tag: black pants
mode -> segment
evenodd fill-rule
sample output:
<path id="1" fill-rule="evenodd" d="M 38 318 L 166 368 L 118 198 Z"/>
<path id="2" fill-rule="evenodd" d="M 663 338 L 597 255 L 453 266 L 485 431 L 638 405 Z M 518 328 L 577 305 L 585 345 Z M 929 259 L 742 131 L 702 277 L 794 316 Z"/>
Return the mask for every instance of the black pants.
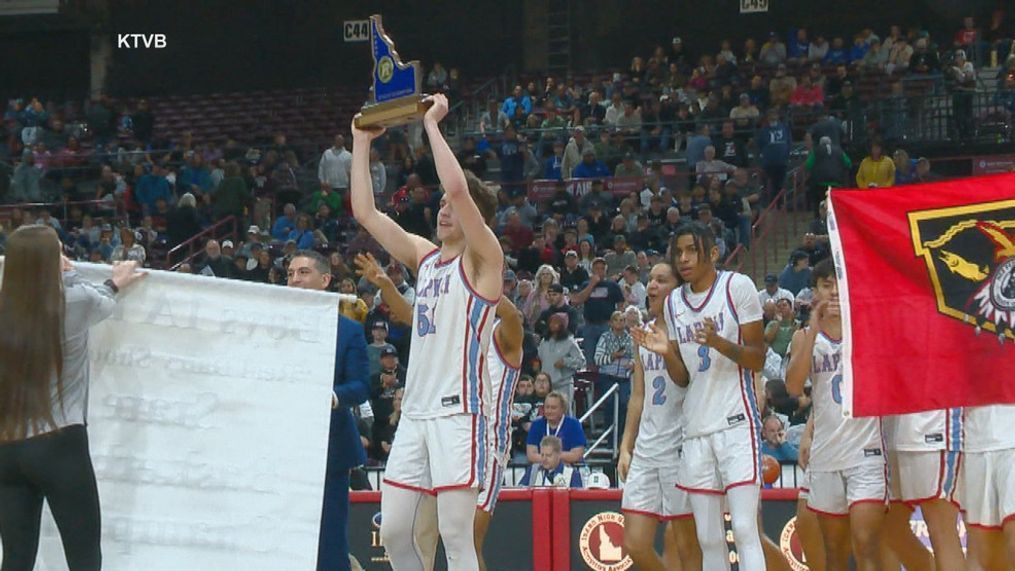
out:
<path id="1" fill-rule="evenodd" d="M 43 500 L 47 501 L 59 531 L 70 571 L 98 571 L 101 567 L 100 534 L 100 515 L 97 486 L 89 451 L 85 426 L 75 425 L 52 433 L 17 442 L 0 445 L 0 534 L 3 550 L 2 571 L 32 571 L 37 556 Z"/>

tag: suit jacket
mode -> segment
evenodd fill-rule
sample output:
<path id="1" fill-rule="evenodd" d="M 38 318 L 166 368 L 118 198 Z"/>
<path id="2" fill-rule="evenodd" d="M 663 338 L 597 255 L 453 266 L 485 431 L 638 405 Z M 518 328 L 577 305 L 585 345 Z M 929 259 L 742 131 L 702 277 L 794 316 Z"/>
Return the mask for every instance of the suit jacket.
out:
<path id="1" fill-rule="evenodd" d="M 332 410 L 328 451 L 328 473 L 337 470 L 346 470 L 363 464 L 366 460 L 366 456 L 351 408 L 365 402 L 369 397 L 367 345 L 363 326 L 357 322 L 346 317 L 340 316 L 337 336 L 335 368 L 333 386 L 339 402 L 338 408 Z"/>

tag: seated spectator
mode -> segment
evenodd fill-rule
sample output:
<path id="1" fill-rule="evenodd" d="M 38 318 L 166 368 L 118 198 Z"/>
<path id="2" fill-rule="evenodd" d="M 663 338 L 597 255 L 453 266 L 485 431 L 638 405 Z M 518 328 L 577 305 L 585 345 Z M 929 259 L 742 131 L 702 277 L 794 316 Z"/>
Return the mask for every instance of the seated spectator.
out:
<path id="1" fill-rule="evenodd" d="M 305 213 L 300 213 L 297 218 L 296 223 L 296 228 L 290 232 L 287 238 L 288 240 L 295 241 L 297 249 L 301 250 L 306 249 L 313 249 L 315 242 L 314 231 L 311 217 Z"/>
<path id="2" fill-rule="evenodd" d="M 914 48 L 910 46 L 905 36 L 900 36 L 894 44 L 889 52 L 887 60 L 885 63 L 885 71 L 890 74 L 897 73 L 903 73 L 908 70 L 914 54 Z"/>
<path id="3" fill-rule="evenodd" d="M 564 154 L 564 143 L 556 139 L 553 144 L 553 151 L 551 156 L 545 160 L 542 178 L 550 180 L 562 180 L 562 170 Z"/>
<path id="4" fill-rule="evenodd" d="M 387 344 L 380 352 L 378 371 L 370 376 L 370 400 L 376 422 L 385 423 L 394 411 L 394 397 L 397 390 L 405 386 L 406 370 L 399 362 L 397 350 L 391 344 Z"/>
<path id="5" fill-rule="evenodd" d="M 829 44 L 826 38 L 822 35 L 817 35 L 814 40 L 810 45 L 808 51 L 808 61 L 815 62 L 820 62 L 824 60 L 829 50 Z"/>
<path id="6" fill-rule="evenodd" d="M 897 149 L 893 154 L 892 160 L 895 166 L 895 185 L 911 184 L 916 181 L 916 160 L 910 159 L 908 153 L 902 149 Z"/>
<path id="7" fill-rule="evenodd" d="M 610 173 L 605 164 L 597 159 L 595 151 L 591 149 L 586 148 L 583 153 L 582 162 L 575 167 L 571 177 L 576 178 L 602 178 L 609 177 Z"/>
<path id="8" fill-rule="evenodd" d="M 586 360 L 575 338 L 570 332 L 567 313 L 554 313 L 547 319 L 547 331 L 538 347 L 538 353 L 541 364 L 541 371 L 547 374 L 554 390 L 569 394 L 573 392 L 572 378 L 575 373 L 586 366 Z"/>
<path id="9" fill-rule="evenodd" d="M 516 85 L 511 96 L 507 97 L 503 103 L 501 110 L 509 119 L 518 116 L 517 109 L 522 109 L 523 116 L 528 116 L 532 111 L 532 99 L 528 95 L 523 93 L 521 85 Z"/>
<path id="10" fill-rule="evenodd" d="M 196 269 L 196 273 L 225 278 L 231 277 L 233 272 L 232 260 L 223 254 L 221 244 L 216 240 L 212 239 L 207 242 L 205 246 L 205 253 L 203 259 Z"/>
<path id="11" fill-rule="evenodd" d="M 284 206 L 282 215 L 277 218 L 273 224 L 271 234 L 273 239 L 277 241 L 286 241 L 291 233 L 296 229 L 296 208 L 294 204 L 289 203 Z"/>
<path id="12" fill-rule="evenodd" d="M 827 65 L 844 65 L 849 63 L 849 55 L 845 47 L 844 41 L 842 37 L 833 37 L 832 46 L 827 52 L 824 59 L 824 63 Z"/>
<path id="13" fill-rule="evenodd" d="M 404 394 L 404 388 L 399 388 L 394 391 L 392 398 L 392 411 L 386 422 L 381 422 L 377 420 L 375 411 L 375 421 L 373 425 L 374 436 L 373 440 L 374 444 L 373 457 L 382 462 L 387 460 L 398 426 L 402 410 L 402 401 Z"/>
<path id="14" fill-rule="evenodd" d="M 788 105 L 792 95 L 797 86 L 796 80 L 793 76 L 788 75 L 785 64 L 779 64 L 777 68 L 774 76 L 769 82 L 769 105 L 772 107 Z"/>
<path id="15" fill-rule="evenodd" d="M 807 112 L 820 110 L 824 104 L 824 94 L 820 85 L 813 84 L 810 75 L 805 74 L 800 77 L 799 82 L 790 97 L 790 106 L 795 109 Z"/>
<path id="16" fill-rule="evenodd" d="M 526 462 L 526 443 L 529 429 L 533 421 L 540 416 L 542 401 L 534 392 L 534 383 L 532 377 L 526 374 L 521 374 L 516 385 L 514 400 L 512 404 L 511 414 L 512 436 L 512 458 L 521 462 Z M 548 387 L 545 394 L 549 393 Z M 547 388 L 549 383 L 545 382 Z"/>
<path id="17" fill-rule="evenodd" d="M 339 305 L 339 310 L 340 314 L 353 320 L 359 323 L 364 323 L 369 312 L 369 308 L 366 303 L 362 299 L 356 298 L 355 301 L 341 301 Z M 338 293 L 356 296 L 357 288 L 355 281 L 351 278 L 345 278 L 339 281 L 338 289 Z"/>
<path id="18" fill-rule="evenodd" d="M 778 319 L 770 321 L 765 328 L 764 335 L 766 345 L 782 358 L 786 357 L 793 334 L 799 327 L 799 323 L 795 320 L 794 301 L 786 298 L 779 298 L 776 302 L 776 315 Z"/>
<path id="19" fill-rule="evenodd" d="M 762 46 L 759 53 L 759 59 L 760 63 L 770 66 L 783 65 L 787 58 L 787 49 L 785 44 L 780 40 L 775 32 L 770 32 L 768 39 Z"/>
<path id="20" fill-rule="evenodd" d="M 501 109 L 498 103 L 495 99 L 490 99 L 487 104 L 487 110 L 480 116 L 479 131 L 482 134 L 503 132 L 510 122 L 509 117 L 504 110 Z"/>
<path id="21" fill-rule="evenodd" d="M 798 448 L 794 445 L 786 441 L 785 429 L 782 420 L 775 415 L 771 415 L 766 418 L 763 424 L 763 437 L 761 449 L 761 453 L 773 457 L 781 463 L 796 463 L 798 460 Z"/>
<path id="22" fill-rule="evenodd" d="M 380 359 L 383 351 L 389 348 L 394 349 L 393 345 L 389 343 L 387 339 L 389 327 L 387 322 L 382 320 L 376 320 L 371 327 L 371 343 L 367 345 L 368 364 L 370 377 L 377 374 L 381 366 Z"/>
<path id="23" fill-rule="evenodd" d="M 615 177 L 640 177 L 644 176 L 644 168 L 641 163 L 636 160 L 634 154 L 628 151 L 623 157 L 622 161 L 616 168 L 614 174 Z"/>
<path id="24" fill-rule="evenodd" d="M 528 487 L 583 488 L 580 470 L 562 461 L 562 443 L 560 438 L 548 434 L 540 440 L 538 450 L 538 460 L 534 460 L 519 483 L 520 486 Z"/>
<path id="25" fill-rule="evenodd" d="M 736 170 L 736 166 L 721 160 L 716 159 L 716 149 L 714 145 L 710 144 L 704 148 L 704 159 L 698 162 L 695 166 L 695 170 L 698 184 L 707 184 L 707 178 L 715 178 L 723 182 Z"/>
<path id="26" fill-rule="evenodd" d="M 247 280 L 257 283 L 271 283 L 269 279 L 274 263 L 271 251 L 265 247 L 259 250 L 254 249 L 251 254 L 256 260 L 256 264 L 252 269 L 247 272 Z"/>
<path id="27" fill-rule="evenodd" d="M 137 243 L 139 236 L 135 231 L 127 227 L 121 227 L 119 233 L 121 243 L 113 249 L 110 260 L 114 262 L 132 260 L 143 266 L 146 259 L 146 253 L 145 248 L 141 244 Z"/>
<path id="28" fill-rule="evenodd" d="M 811 279 L 811 269 L 809 263 L 809 257 L 807 253 L 800 250 L 796 250 L 791 255 L 789 263 L 784 269 L 780 275 L 778 281 L 779 286 L 786 289 L 794 296 L 802 289 L 809 286 Z"/>
<path id="29" fill-rule="evenodd" d="M 539 443 L 545 436 L 552 435 L 560 439 L 562 443 L 561 461 L 573 465 L 582 463 L 587 442 L 582 426 L 577 418 L 567 414 L 569 402 L 565 395 L 557 391 L 553 391 L 546 396 L 543 403 L 542 412 L 543 416 L 533 421 L 529 431 L 527 443 L 527 458 L 530 463 L 539 463 Z"/>
<path id="30" fill-rule="evenodd" d="M 847 61 L 851 66 L 858 67 L 860 66 L 869 48 L 869 47 L 862 34 L 856 34 L 854 37 L 854 42 L 847 55 Z"/>

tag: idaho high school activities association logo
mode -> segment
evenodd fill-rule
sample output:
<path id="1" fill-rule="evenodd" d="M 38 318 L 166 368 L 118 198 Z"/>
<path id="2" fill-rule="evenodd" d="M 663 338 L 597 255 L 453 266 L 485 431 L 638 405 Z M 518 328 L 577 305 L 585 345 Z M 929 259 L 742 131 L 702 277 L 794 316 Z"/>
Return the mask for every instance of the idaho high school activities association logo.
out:
<path id="1" fill-rule="evenodd" d="M 632 561 L 624 549 L 624 515 L 614 512 L 603 512 L 589 519 L 582 528 L 579 538 L 579 549 L 582 557 L 587 566 L 594 571 L 625 571 L 633 565 Z"/>
<path id="2" fill-rule="evenodd" d="M 796 529 L 796 517 L 792 517 L 785 525 L 780 535 L 780 548 L 793 571 L 809 571 L 809 566 L 805 563 L 805 558 L 799 536 Z"/>
<path id="3" fill-rule="evenodd" d="M 960 320 L 973 326 L 977 335 L 985 330 L 997 336 L 998 341 L 1015 340 L 1015 199 L 996 202 L 908 213 L 915 254 L 925 260 L 940 313 Z"/>

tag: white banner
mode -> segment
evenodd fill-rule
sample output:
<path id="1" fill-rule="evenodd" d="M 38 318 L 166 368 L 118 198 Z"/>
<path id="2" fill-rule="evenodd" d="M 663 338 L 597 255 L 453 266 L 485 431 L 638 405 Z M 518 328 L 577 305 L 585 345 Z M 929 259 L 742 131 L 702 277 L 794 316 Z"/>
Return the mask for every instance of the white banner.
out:
<path id="1" fill-rule="evenodd" d="M 769 0 L 740 0 L 740 13 L 759 13 L 768 12 L 769 6 Z"/>
<path id="2" fill-rule="evenodd" d="M 343 22 L 343 38 L 345 42 L 365 42 L 370 40 L 370 20 L 352 20 Z"/>
<path id="3" fill-rule="evenodd" d="M 328 437 L 338 315 L 336 295 L 183 274 L 154 272 L 121 296 L 114 316 L 91 330 L 91 388 L 88 413 L 90 446 L 98 481 L 102 518 L 103 567 L 112 570 L 310 570 L 315 569 Z M 38 570 L 67 570 L 57 531 L 49 515 L 45 517 Z M 101 282 L 110 276 L 110 266 L 77 265 L 90 281 Z"/>

